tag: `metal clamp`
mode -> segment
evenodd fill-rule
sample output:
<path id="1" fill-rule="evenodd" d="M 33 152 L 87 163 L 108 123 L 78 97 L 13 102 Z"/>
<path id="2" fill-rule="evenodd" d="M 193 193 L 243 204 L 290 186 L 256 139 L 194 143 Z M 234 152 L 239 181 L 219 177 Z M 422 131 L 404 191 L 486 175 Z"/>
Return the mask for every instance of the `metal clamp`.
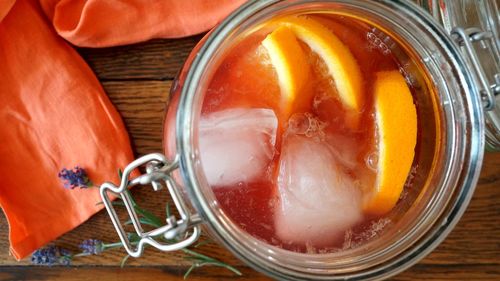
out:
<path id="1" fill-rule="evenodd" d="M 196 214 L 191 214 L 185 204 L 175 181 L 170 174 L 178 168 L 178 157 L 169 163 L 164 155 L 157 153 L 146 155 L 132 162 L 124 170 L 120 185 L 118 186 L 108 182 L 101 185 L 100 192 L 103 202 L 124 247 L 128 254 L 133 257 L 140 257 L 146 244 L 154 247 L 162 251 L 172 251 L 179 250 L 188 246 L 195 242 L 199 238 L 201 231 L 199 225 L 201 218 Z M 142 228 L 139 218 L 135 210 L 132 199 L 126 191 L 131 187 L 137 185 L 152 185 L 154 191 L 158 191 L 165 185 L 166 185 L 180 216 L 179 220 L 173 215 L 166 219 L 166 225 L 147 232 Z M 137 235 L 140 237 L 135 249 L 125 231 L 108 195 L 109 192 L 116 194 L 122 199 Z M 143 174 L 136 178 L 130 179 L 130 175 L 137 167 L 146 166 L 146 174 Z M 168 240 L 177 239 L 172 243 L 163 243 L 157 240 L 163 238 Z"/>
<path id="2" fill-rule="evenodd" d="M 495 109 L 495 95 L 499 94 L 500 88 L 497 80 L 496 84 L 488 83 L 488 79 L 480 62 L 472 43 L 477 42 L 481 42 L 481 44 L 485 44 L 486 40 L 490 40 L 493 36 L 492 32 L 488 31 L 483 31 L 478 28 L 469 28 L 465 29 L 460 27 L 456 27 L 451 30 L 451 36 L 459 45 L 464 47 L 473 65 L 477 79 L 480 84 L 481 90 L 480 88 L 481 97 L 484 103 L 485 110 L 489 111 Z M 494 76 L 496 78 L 498 74 Z"/>

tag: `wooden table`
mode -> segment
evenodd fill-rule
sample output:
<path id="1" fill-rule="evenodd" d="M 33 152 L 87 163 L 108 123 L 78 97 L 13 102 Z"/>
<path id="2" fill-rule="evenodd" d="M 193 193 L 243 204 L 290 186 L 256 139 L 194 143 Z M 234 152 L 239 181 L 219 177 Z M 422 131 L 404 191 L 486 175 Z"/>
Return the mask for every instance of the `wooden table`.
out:
<path id="1" fill-rule="evenodd" d="M 112 101 L 122 114 L 132 138 L 132 143 L 137 156 L 153 152 L 161 151 L 162 133 L 162 120 L 172 81 L 191 49 L 200 38 L 200 36 L 176 40 L 155 40 L 137 45 L 100 49 L 80 49 L 80 52 L 94 70 Z M 500 280 L 500 153 L 488 153 L 485 158 L 483 169 L 476 192 L 468 209 L 460 222 L 446 240 L 430 255 L 412 268 L 392 279 L 395 280 Z M 130 259 L 124 269 L 118 267 L 125 253 L 123 249 L 112 250 L 101 255 L 76 259 L 71 267 L 55 267 L 51 268 L 30 266 L 29 259 L 17 263 L 8 253 L 8 232 L 5 217 L 0 214 L 0 280 L 148 280 L 181 280 L 190 263 L 184 260 L 181 253 L 166 254 L 151 250 L 147 250 L 144 258 Z M 76 251 L 81 239 L 98 238 L 110 243 L 118 239 L 106 214 L 101 212 L 79 227 L 55 241 L 56 245 L 62 246 Z M 268 280 L 265 276 L 247 267 L 235 258 L 226 250 L 215 244 L 209 244 L 201 247 L 198 251 L 218 258 L 237 267 L 244 275 L 238 279 L 257 280 Z M 223 280 L 236 277 L 228 271 L 212 267 L 195 270 L 189 278 L 193 280 Z M 166 197 L 151 196 L 153 192 L 145 189 L 137 189 L 133 192 L 141 205 L 150 210 L 163 209 Z"/>

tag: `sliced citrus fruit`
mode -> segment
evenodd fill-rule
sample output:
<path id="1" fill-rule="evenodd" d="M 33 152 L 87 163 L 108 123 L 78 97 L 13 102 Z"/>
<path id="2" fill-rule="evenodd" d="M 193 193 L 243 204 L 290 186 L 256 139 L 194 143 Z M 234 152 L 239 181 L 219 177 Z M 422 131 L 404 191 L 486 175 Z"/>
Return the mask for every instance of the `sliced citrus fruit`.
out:
<path id="1" fill-rule="evenodd" d="M 362 74 L 357 62 L 350 50 L 339 38 L 326 27 L 317 21 L 304 16 L 287 17 L 279 20 L 278 24 L 282 26 L 286 26 L 290 28 L 298 38 L 310 47 L 312 51 L 319 55 L 326 65 L 329 74 L 334 82 L 341 101 L 347 108 L 356 112 L 360 112 L 363 105 L 362 88 Z"/>
<path id="2" fill-rule="evenodd" d="M 282 95 L 283 113 L 286 117 L 290 114 L 293 102 L 300 91 L 307 83 L 310 73 L 310 68 L 308 64 L 307 57 L 294 34 L 289 28 L 283 26 L 277 28 L 266 37 L 262 42 L 262 46 L 267 50 L 271 63 L 276 71 Z"/>
<path id="3" fill-rule="evenodd" d="M 378 155 L 377 174 L 375 184 L 375 189 L 366 195 L 364 205 L 365 212 L 375 215 L 381 215 L 386 213 L 392 209 L 398 201 L 411 168 L 414 157 L 414 151 L 416 143 L 417 133 L 417 117 L 416 110 L 410 90 L 403 76 L 397 71 L 384 71 L 376 74 L 376 79 L 374 85 L 375 110 L 376 118 L 378 141 Z"/>

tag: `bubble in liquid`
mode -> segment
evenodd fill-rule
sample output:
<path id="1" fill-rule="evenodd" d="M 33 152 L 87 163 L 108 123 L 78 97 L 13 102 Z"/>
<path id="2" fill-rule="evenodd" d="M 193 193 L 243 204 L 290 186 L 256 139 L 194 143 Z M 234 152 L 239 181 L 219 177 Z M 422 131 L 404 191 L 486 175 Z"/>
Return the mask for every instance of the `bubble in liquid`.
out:
<path id="1" fill-rule="evenodd" d="M 367 242 L 379 236 L 388 225 L 392 224 L 391 220 L 387 218 L 380 218 L 380 219 L 372 221 L 370 225 L 363 231 L 359 233 L 355 233 L 352 229 L 347 230 L 344 235 L 344 240 L 341 250 L 347 250 L 352 249 L 362 245 Z"/>
<path id="2" fill-rule="evenodd" d="M 401 193 L 399 200 L 401 200 L 401 201 L 406 199 L 409 193 L 409 189 L 412 185 L 415 177 L 417 174 L 418 165 L 415 165 L 411 167 L 411 168 L 407 178 L 405 182 L 403 191 Z"/>
<path id="3" fill-rule="evenodd" d="M 362 242 L 370 240 L 376 237 L 381 234 L 382 231 L 390 224 L 391 224 L 391 220 L 387 218 L 382 218 L 380 219 L 372 222 L 369 228 L 358 236 L 358 237 L 361 243 Z"/>
<path id="4" fill-rule="evenodd" d="M 366 37 L 368 41 L 371 48 L 374 49 L 378 49 L 382 54 L 387 56 L 391 54 L 391 48 L 395 45 L 391 38 L 385 34 L 381 31 L 375 28 L 373 28 L 370 33 L 368 31 Z"/>
<path id="5" fill-rule="evenodd" d="M 408 175 L 407 179 L 405 183 L 405 189 L 410 187 L 412 184 L 414 179 L 417 174 L 418 167 L 418 163 L 417 165 L 412 166 Z"/>
<path id="6" fill-rule="evenodd" d="M 353 233 L 352 229 L 350 229 L 346 231 L 344 235 L 344 241 L 342 246 L 342 250 L 346 250 L 351 249 L 353 245 L 353 240 L 352 242 L 353 237 Z"/>
<path id="7" fill-rule="evenodd" d="M 366 166 L 370 169 L 375 172 L 377 172 L 378 168 L 378 152 L 375 151 L 368 154 L 365 159 Z"/>
<path id="8" fill-rule="evenodd" d="M 309 121 L 305 114 L 295 114 L 290 117 L 290 118 L 288 122 L 288 132 L 300 135 L 304 135 L 308 129 L 309 127 Z"/>
<path id="9" fill-rule="evenodd" d="M 317 138 L 322 141 L 325 137 L 325 133 L 324 130 L 326 126 L 326 123 L 319 120 L 313 114 L 309 113 L 296 113 L 290 117 L 288 127 L 288 132 L 298 135 L 304 135 L 310 138 Z"/>
<path id="10" fill-rule="evenodd" d="M 411 87 L 416 87 L 418 83 L 415 77 L 414 77 L 412 69 L 414 67 L 409 63 L 411 62 L 407 62 L 405 63 L 400 65 L 399 70 L 399 71 L 403 76 L 407 84 Z"/>
<path id="11" fill-rule="evenodd" d="M 313 254 L 317 253 L 317 249 L 313 246 L 311 242 L 307 241 L 309 242 L 306 242 L 305 247 L 306 245 L 306 253 L 309 254 Z"/>

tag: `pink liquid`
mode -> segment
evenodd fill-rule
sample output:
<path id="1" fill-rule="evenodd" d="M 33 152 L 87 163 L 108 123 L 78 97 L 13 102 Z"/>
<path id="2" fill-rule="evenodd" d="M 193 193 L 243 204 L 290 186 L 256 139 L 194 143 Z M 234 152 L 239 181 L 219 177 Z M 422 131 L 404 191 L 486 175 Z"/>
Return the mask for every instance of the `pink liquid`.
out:
<path id="1" fill-rule="evenodd" d="M 213 77 L 206 93 L 202 111 L 202 117 L 224 110 L 234 108 L 264 108 L 273 109 L 277 114 L 279 124 L 274 156 L 268 168 L 269 172 L 259 180 L 239 183 L 231 186 L 211 186 L 224 212 L 240 227 L 255 237 L 286 249 L 303 252 L 329 252 L 352 247 L 376 235 L 384 227 L 389 224 L 391 220 L 381 217 L 372 217 L 366 216 L 354 226 L 344 231 L 343 235 L 326 243 L 300 243 L 280 238 L 277 234 L 275 219 L 276 208 L 280 207 L 276 178 L 278 172 L 282 143 L 290 120 L 283 120 L 279 113 L 279 103 L 280 89 L 275 80 L 268 78 L 276 76 L 272 67 L 261 63 L 258 50 L 260 43 L 267 34 L 257 33 L 246 37 L 236 45 L 223 60 Z M 376 161 L 375 127 L 372 90 L 376 72 L 386 70 L 397 70 L 400 66 L 395 58 L 377 45 L 370 37 L 371 27 L 353 20 L 329 15 L 314 15 L 313 17 L 326 26 L 349 47 L 360 66 L 364 81 L 363 87 L 365 99 L 360 128 L 353 130 L 346 126 L 343 107 L 339 100 L 325 97 L 335 96 L 329 81 L 322 76 L 317 67 L 312 79 L 308 81 L 307 90 L 297 99 L 294 109 L 295 117 L 305 113 L 322 123 L 320 132 L 328 143 L 336 147 L 341 151 L 354 150 L 353 164 L 342 163 L 342 169 L 353 181 L 360 180 L 365 183 L 362 188 L 372 188 L 375 176 L 372 162 Z M 315 55 L 310 55 L 310 63 L 321 65 L 320 59 Z"/>

